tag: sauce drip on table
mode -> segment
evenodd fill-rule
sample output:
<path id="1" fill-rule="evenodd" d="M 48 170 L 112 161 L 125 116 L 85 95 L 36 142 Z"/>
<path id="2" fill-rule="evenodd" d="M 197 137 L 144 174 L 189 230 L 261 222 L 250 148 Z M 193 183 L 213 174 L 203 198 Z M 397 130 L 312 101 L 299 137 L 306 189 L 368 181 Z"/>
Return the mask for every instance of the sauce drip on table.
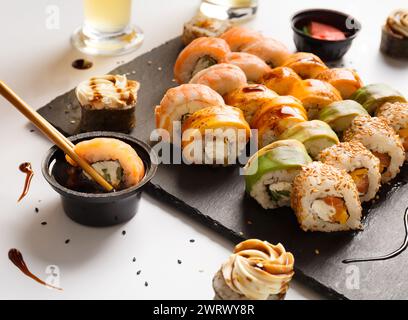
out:
<path id="1" fill-rule="evenodd" d="M 45 286 L 58 290 L 62 290 L 63 289 L 47 284 L 47 283 L 36 276 L 29 270 L 24 260 L 22 253 L 17 249 L 10 249 L 8 253 L 8 256 L 11 262 L 22 272 L 27 276 L 37 282 Z"/>
<path id="2" fill-rule="evenodd" d="M 19 169 L 20 171 L 26 174 L 26 177 L 24 185 L 23 191 L 18 200 L 19 203 L 27 194 L 29 190 L 34 173 L 31 163 L 27 162 L 20 164 Z"/>
<path id="3" fill-rule="evenodd" d="M 90 69 L 93 65 L 93 63 L 91 61 L 83 59 L 78 59 L 72 62 L 72 67 L 76 69 L 83 70 Z"/>
<path id="4" fill-rule="evenodd" d="M 365 262 L 382 261 L 389 260 L 398 256 L 405 251 L 408 247 L 408 207 L 405 212 L 404 218 L 405 236 L 404 241 L 400 248 L 393 252 L 387 255 L 371 258 L 366 258 L 348 259 L 343 261 L 344 264 L 349 264 L 354 263 Z"/>

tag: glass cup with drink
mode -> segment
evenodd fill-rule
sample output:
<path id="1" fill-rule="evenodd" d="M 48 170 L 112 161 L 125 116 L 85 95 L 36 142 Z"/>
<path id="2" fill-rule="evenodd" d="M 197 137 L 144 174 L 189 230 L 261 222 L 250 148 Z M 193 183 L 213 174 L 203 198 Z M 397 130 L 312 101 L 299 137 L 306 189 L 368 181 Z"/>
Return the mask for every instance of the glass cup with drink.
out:
<path id="1" fill-rule="evenodd" d="M 256 14 L 258 7 L 258 0 L 202 0 L 200 11 L 205 15 L 209 17 L 218 19 L 223 20 L 243 20 L 252 18 Z"/>

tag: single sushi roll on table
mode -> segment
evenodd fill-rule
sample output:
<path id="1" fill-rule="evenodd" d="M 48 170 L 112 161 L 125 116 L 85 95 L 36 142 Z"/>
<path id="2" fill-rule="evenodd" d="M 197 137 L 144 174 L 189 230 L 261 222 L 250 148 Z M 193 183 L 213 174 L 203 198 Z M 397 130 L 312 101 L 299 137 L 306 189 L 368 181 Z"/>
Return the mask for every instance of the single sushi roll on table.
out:
<path id="1" fill-rule="evenodd" d="M 245 173 L 246 191 L 252 197 L 265 209 L 273 209 L 285 206 L 290 206 L 290 199 L 293 181 L 299 172 L 302 166 L 307 165 L 312 162 L 303 144 L 296 140 L 282 140 L 273 143 L 265 147 L 256 153 L 248 162 L 245 168 Z"/>
<path id="2" fill-rule="evenodd" d="M 326 82 L 314 79 L 310 79 L 295 83 L 290 93 L 293 96 L 297 98 L 301 101 L 308 113 L 309 119 L 316 119 L 320 110 L 327 106 L 336 101 L 341 101 L 342 99 L 339 91 L 330 84 Z"/>
<path id="3" fill-rule="evenodd" d="M 189 45 L 192 41 L 198 38 L 203 37 L 219 37 L 229 29 L 233 26 L 228 20 L 222 20 L 211 18 L 201 14 L 197 14 L 193 19 L 188 22 L 184 24 L 184 28 L 182 38 L 182 40 L 185 46 Z"/>
<path id="4" fill-rule="evenodd" d="M 359 141 L 353 141 L 349 142 L 344 142 L 326 149 L 321 152 L 319 156 L 319 160 L 324 163 L 340 169 L 346 170 L 355 183 L 360 197 L 360 202 L 367 202 L 374 199 L 381 185 L 380 161 L 368 150 Z"/>
<path id="5" fill-rule="evenodd" d="M 225 103 L 231 106 L 236 107 L 242 110 L 245 118 L 248 123 L 251 124 L 254 115 L 260 107 L 262 105 L 268 102 L 272 99 L 279 96 L 273 91 L 262 85 L 256 84 L 250 84 L 243 87 L 237 89 L 224 96 Z"/>
<path id="6" fill-rule="evenodd" d="M 208 68 L 199 72 L 191 79 L 190 83 L 196 84 L 200 84 L 205 85 L 211 88 L 223 96 L 233 91 L 246 85 L 247 83 L 247 79 L 245 73 L 238 67 L 232 64 L 221 63 Z"/>
<path id="7" fill-rule="evenodd" d="M 351 125 L 351 123 L 354 119 L 356 117 L 360 115 L 369 115 L 368 113 L 360 104 L 353 100 L 345 100 L 341 101 L 337 101 L 325 107 L 319 112 L 318 119 L 327 123 L 336 133 L 341 133 L 348 129 Z"/>
<path id="8" fill-rule="evenodd" d="M 405 151 L 408 152 L 408 103 L 401 103 L 398 102 L 394 103 L 386 103 L 380 107 L 377 111 L 377 116 L 380 117 L 385 118 L 390 126 L 391 126 L 400 137 Z M 408 161 L 408 154 L 407 152 L 406 157 Z"/>
<path id="9" fill-rule="evenodd" d="M 259 107 L 252 120 L 251 127 L 258 130 L 258 146 L 263 147 L 275 141 L 287 130 L 297 124 L 304 122 L 308 120 L 306 111 L 299 100 L 291 96 L 278 96 L 266 102 Z"/>
<path id="10" fill-rule="evenodd" d="M 263 60 L 256 56 L 248 53 L 242 52 L 232 52 L 226 56 L 226 58 L 224 62 L 238 66 L 246 75 L 248 82 L 259 83 L 261 78 L 268 72 L 271 70 L 270 68 Z"/>
<path id="11" fill-rule="evenodd" d="M 385 54 L 395 58 L 408 58 L 408 9 L 399 9 L 390 14 L 382 30 L 381 51 Z"/>
<path id="12" fill-rule="evenodd" d="M 265 74 L 261 80 L 261 82 L 270 89 L 274 91 L 280 95 L 289 95 L 293 87 L 296 83 L 300 83 L 302 80 L 293 69 L 285 67 L 277 67 Z"/>
<path id="13" fill-rule="evenodd" d="M 215 300 L 284 300 L 284 299 L 289 288 L 289 284 L 294 275 L 294 257 L 291 253 L 287 252 L 282 244 L 274 245 L 259 240 L 251 239 L 243 242 L 235 247 L 234 253 L 222 266 L 213 279 L 213 286 L 215 293 Z"/>
<path id="14" fill-rule="evenodd" d="M 224 105 L 224 101 L 222 97 L 208 86 L 197 84 L 186 84 L 169 89 L 166 93 L 161 102 L 160 105 L 155 108 L 156 128 L 167 130 L 169 134 L 169 141 L 167 142 L 173 141 L 173 130 L 174 124 L 177 120 L 182 124 L 190 115 L 199 110 L 207 107 Z"/>
<path id="15" fill-rule="evenodd" d="M 378 108 L 384 104 L 388 102 L 392 103 L 397 102 L 407 102 L 404 96 L 396 90 L 385 84 L 371 84 L 357 90 L 349 99 L 354 100 L 359 103 L 368 111 L 370 115 L 374 115 Z"/>
<path id="16" fill-rule="evenodd" d="M 328 68 L 321 59 L 317 56 L 311 53 L 303 52 L 298 52 L 291 55 L 284 61 L 282 66 L 290 68 L 294 70 L 301 78 L 306 79 L 315 78 L 324 71 L 328 70 Z"/>
<path id="17" fill-rule="evenodd" d="M 229 45 L 223 40 L 219 38 L 206 37 L 202 37 L 193 41 L 179 54 L 174 67 L 174 74 L 176 81 L 180 84 L 188 83 L 194 75 L 209 67 L 217 64 L 225 60 L 226 55 L 230 53 Z"/>
<path id="18" fill-rule="evenodd" d="M 233 52 L 241 52 L 244 47 L 253 42 L 263 39 L 263 35 L 258 32 L 244 27 L 238 26 L 234 26 L 227 31 L 223 34 L 222 34 L 220 38 L 226 41 Z"/>
<path id="19" fill-rule="evenodd" d="M 105 76 L 94 77 L 79 84 L 76 90 L 76 96 L 81 106 L 81 117 L 80 128 L 81 132 L 100 131 L 110 131 L 128 133 L 136 126 L 136 118 L 135 113 L 137 101 L 137 95 L 140 85 L 137 81 L 128 80 L 125 75 L 103 75 Z"/>
<path id="20" fill-rule="evenodd" d="M 349 142 L 354 140 L 359 141 L 379 159 L 380 163 L 380 171 L 382 175 L 382 182 L 387 183 L 397 176 L 405 160 L 405 151 L 399 137 L 384 118 L 365 116 L 359 116 L 354 119 L 350 128 L 345 132 L 343 137 L 344 141 Z"/>
<path id="21" fill-rule="evenodd" d="M 317 75 L 316 79 L 328 82 L 336 88 L 340 93 L 343 99 L 349 99 L 359 88 L 363 87 L 363 83 L 357 72 L 351 69 L 343 68 L 334 68 L 332 69 L 328 69 L 324 71 Z"/>
<path id="22" fill-rule="evenodd" d="M 284 132 L 279 138 L 279 140 L 286 139 L 294 139 L 299 141 L 303 143 L 307 150 L 309 154 L 313 159 L 317 159 L 318 155 L 325 149 L 337 144 L 340 142 L 335 132 L 331 129 L 329 125 L 324 122 L 317 120 L 313 120 L 299 123 L 293 126 Z"/>
<path id="23" fill-rule="evenodd" d="M 74 150 L 77 155 L 86 161 L 108 182 L 113 186 L 116 191 L 133 187 L 137 185 L 144 178 L 145 172 L 144 163 L 133 148 L 126 143 L 120 140 L 112 138 L 96 138 L 81 142 L 75 145 Z M 87 173 L 83 172 L 69 156 L 66 156 L 66 161 L 76 169 L 72 173 L 71 182 L 85 185 L 94 185 L 94 190 L 99 190 L 101 187 L 95 183 Z"/>
<path id="24" fill-rule="evenodd" d="M 356 185 L 350 175 L 344 170 L 340 170 L 332 166 L 319 162 L 315 162 L 303 167 L 299 175 L 294 179 L 291 204 L 296 215 L 301 228 L 305 231 L 309 231 L 332 232 L 354 230 L 362 229 L 361 221 L 362 215 L 362 210 Z"/>
<path id="25" fill-rule="evenodd" d="M 183 156 L 186 163 L 189 164 L 226 165 L 236 164 L 236 160 L 245 149 L 251 134 L 249 125 L 246 121 L 241 110 L 237 108 L 228 106 L 214 106 L 202 109 L 194 113 L 184 122 L 182 129 L 183 134 L 182 141 Z"/>

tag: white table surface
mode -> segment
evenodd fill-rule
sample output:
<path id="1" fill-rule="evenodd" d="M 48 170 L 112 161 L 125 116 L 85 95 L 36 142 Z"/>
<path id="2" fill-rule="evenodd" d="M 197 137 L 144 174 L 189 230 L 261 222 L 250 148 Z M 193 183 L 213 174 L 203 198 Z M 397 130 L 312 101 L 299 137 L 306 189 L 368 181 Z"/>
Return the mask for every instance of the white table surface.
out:
<path id="1" fill-rule="evenodd" d="M 0 98 L 0 160 L 2 171 L 0 183 L 0 298 L 5 299 L 213 299 L 212 276 L 230 253 L 234 244 L 176 210 L 144 195 L 137 217 L 125 225 L 103 229 L 86 228 L 75 223 L 64 215 L 59 198 L 46 183 L 40 172 L 41 159 L 51 144 L 35 132 L 31 134 L 28 122 L 4 100 Z M 2 43 L 0 53 L 0 78 L 5 81 L 33 107 L 39 108 L 56 96 L 74 87 L 81 81 L 95 75 L 105 73 L 116 67 L 118 61 L 128 61 L 180 34 L 183 23 L 195 13 L 200 0 L 135 0 L 133 8 L 133 20 L 144 29 L 146 36 L 145 44 L 136 52 L 127 56 L 107 58 L 91 58 L 95 66 L 87 71 L 74 70 L 70 65 L 73 60 L 85 56 L 71 48 L 69 41 L 70 34 L 83 20 L 81 0 L 15 0 L 2 3 L 0 26 Z M 345 59 L 350 60 L 366 82 L 385 82 L 408 93 L 408 65 L 383 58 L 378 51 L 381 26 L 390 10 L 408 5 L 404 0 L 353 1 L 301 0 L 280 2 L 269 0 L 261 0 L 259 15 L 250 25 L 283 41 L 294 49 L 289 19 L 294 12 L 307 7 L 325 7 L 339 9 L 353 14 L 363 22 L 363 30 Z M 60 282 L 64 292 L 49 290 L 26 277 L 6 258 L 9 248 L 17 248 L 21 250 L 31 270 L 43 279 L 47 279 L 46 269 L 47 265 L 58 265 L 60 272 Z M 30 194 L 20 204 L 16 201 L 22 188 L 24 177 L 17 166 L 24 161 L 32 162 L 35 174 Z M 322 297 L 294 280 L 287 299 L 317 299 Z M 47 30 L 47 9 L 49 5 L 58 7 L 60 14 L 60 29 Z M 65 244 L 66 239 L 72 240 L 69 244 Z M 48 222 L 46 226 L 40 224 L 44 221 Z"/>

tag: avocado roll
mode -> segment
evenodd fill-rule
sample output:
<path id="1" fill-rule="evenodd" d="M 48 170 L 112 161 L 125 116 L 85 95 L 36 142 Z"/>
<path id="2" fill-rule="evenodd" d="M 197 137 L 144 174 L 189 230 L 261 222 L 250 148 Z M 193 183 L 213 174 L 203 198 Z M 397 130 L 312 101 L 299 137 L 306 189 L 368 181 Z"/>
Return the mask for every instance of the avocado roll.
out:
<path id="1" fill-rule="evenodd" d="M 246 191 L 252 197 L 265 209 L 272 209 L 284 206 L 290 206 L 290 198 L 293 180 L 300 170 L 302 166 L 312 162 L 303 144 L 296 140 L 281 140 L 273 143 L 258 151 L 248 162 L 245 168 Z"/>
<path id="2" fill-rule="evenodd" d="M 302 122 L 290 128 L 283 133 L 278 139 L 294 139 L 299 141 L 303 143 L 310 156 L 314 159 L 317 158 L 321 151 L 336 144 L 340 142 L 335 132 L 331 129 L 329 125 L 319 120 L 314 120 L 312 121 Z"/>
<path id="3" fill-rule="evenodd" d="M 314 162 L 306 166 L 302 167 L 301 171 L 294 180 L 291 202 L 292 207 L 296 215 L 301 228 L 305 231 L 334 232 L 362 229 L 361 221 L 362 215 L 362 209 L 358 194 L 357 188 L 351 176 L 344 170 L 340 170 L 332 166 L 318 162 Z"/>
<path id="4" fill-rule="evenodd" d="M 350 142 L 344 142 L 326 149 L 321 152 L 319 156 L 319 160 L 324 163 L 340 169 L 346 170 L 347 172 L 352 178 L 356 185 L 361 202 L 366 202 L 374 199 L 381 185 L 380 160 L 376 157 L 358 141 L 352 141 Z"/>
<path id="5" fill-rule="evenodd" d="M 291 91 L 295 83 L 301 82 L 302 80 L 297 73 L 290 68 L 286 67 L 277 67 L 266 73 L 261 80 L 262 83 L 270 89 L 274 91 L 280 95 L 288 95 Z"/>
<path id="6" fill-rule="evenodd" d="M 392 103 L 397 102 L 407 102 L 404 96 L 396 90 L 385 84 L 372 84 L 359 89 L 349 99 L 354 100 L 359 103 L 367 110 L 370 115 L 374 115 L 378 108 L 384 104 L 388 102 Z"/>
<path id="7" fill-rule="evenodd" d="M 345 142 L 355 141 L 359 141 L 379 159 L 380 163 L 380 172 L 382 175 L 382 182 L 386 183 L 395 178 L 403 164 L 405 159 L 405 151 L 399 137 L 384 118 L 365 116 L 357 116 L 352 122 L 351 126 L 344 134 L 343 138 Z"/>
<path id="8" fill-rule="evenodd" d="M 328 82 L 336 88 L 340 92 L 343 99 L 349 99 L 351 95 L 363 86 L 363 83 L 357 72 L 351 69 L 345 68 L 335 68 L 324 71 L 317 76 L 316 79 Z"/>
<path id="9" fill-rule="evenodd" d="M 356 116 L 361 115 L 368 115 L 368 113 L 360 104 L 355 101 L 351 100 L 346 100 L 342 101 L 338 101 L 334 102 L 321 110 L 319 114 L 318 119 L 327 123 L 336 133 L 341 133 L 350 127 L 352 121 Z"/>

